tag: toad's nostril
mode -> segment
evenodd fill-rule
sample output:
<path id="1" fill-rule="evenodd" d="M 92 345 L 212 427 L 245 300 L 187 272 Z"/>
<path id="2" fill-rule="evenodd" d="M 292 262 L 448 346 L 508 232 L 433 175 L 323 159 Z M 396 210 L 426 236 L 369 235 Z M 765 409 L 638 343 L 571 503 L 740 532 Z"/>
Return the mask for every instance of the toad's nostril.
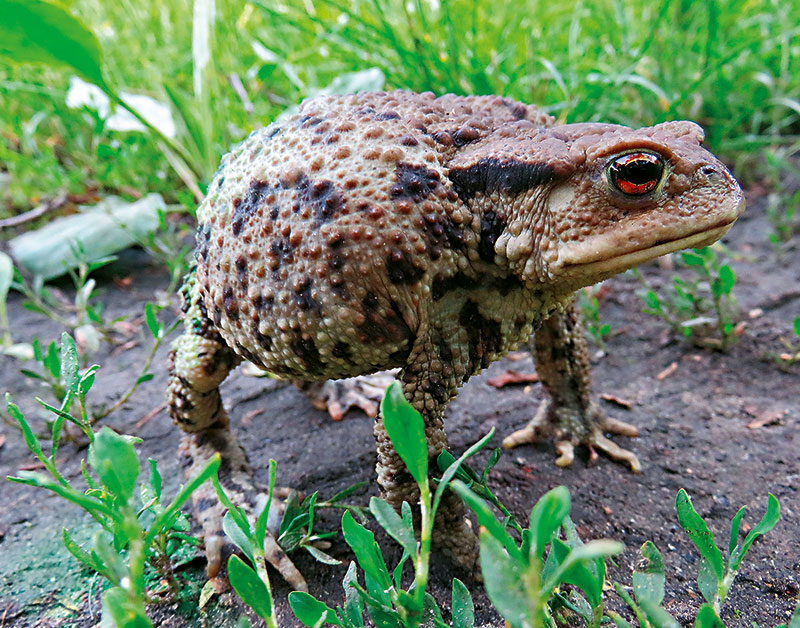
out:
<path id="1" fill-rule="evenodd" d="M 717 173 L 717 169 L 710 165 L 704 165 L 699 170 L 702 175 L 707 176 L 707 177 Z"/>

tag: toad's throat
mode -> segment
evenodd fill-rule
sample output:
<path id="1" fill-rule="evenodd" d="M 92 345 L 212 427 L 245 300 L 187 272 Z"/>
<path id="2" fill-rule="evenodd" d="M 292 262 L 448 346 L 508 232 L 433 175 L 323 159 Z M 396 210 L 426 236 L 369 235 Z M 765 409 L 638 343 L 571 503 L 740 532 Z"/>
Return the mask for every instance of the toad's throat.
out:
<path id="1" fill-rule="evenodd" d="M 724 224 L 715 226 L 678 239 L 662 242 L 646 247 L 607 258 L 583 263 L 565 264 L 561 271 L 565 276 L 600 276 L 608 274 L 615 274 L 623 270 L 634 267 L 642 263 L 658 257 L 684 249 L 693 248 L 700 248 L 711 244 L 725 235 L 735 222 L 736 218 Z"/>

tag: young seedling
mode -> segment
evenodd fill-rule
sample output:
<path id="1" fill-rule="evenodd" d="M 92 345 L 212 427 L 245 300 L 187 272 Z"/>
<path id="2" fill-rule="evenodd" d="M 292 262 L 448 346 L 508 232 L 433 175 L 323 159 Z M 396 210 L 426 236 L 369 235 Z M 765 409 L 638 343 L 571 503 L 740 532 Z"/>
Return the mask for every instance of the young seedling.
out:
<path id="1" fill-rule="evenodd" d="M 579 291 L 577 298 L 581 312 L 585 330 L 587 335 L 598 348 L 604 351 L 607 349 L 605 338 L 611 331 L 611 325 L 603 322 L 600 316 L 598 294 L 602 288 L 594 286 L 585 288 Z"/>
<path id="2" fill-rule="evenodd" d="M 634 613 L 641 628 L 679 628 L 679 624 L 662 606 L 665 593 L 665 569 L 662 555 L 652 542 L 646 541 L 640 549 L 638 562 L 632 578 L 633 590 L 633 596 L 621 585 L 615 582 L 614 587 L 616 592 L 631 609 Z M 617 628 L 631 628 L 631 624 L 614 611 L 607 611 Z"/>
<path id="3" fill-rule="evenodd" d="M 274 492 L 276 469 L 276 461 L 271 459 L 269 463 L 269 484 L 266 504 L 252 525 L 243 509 L 234 505 L 225 493 L 216 476 L 212 479 L 217 495 L 221 502 L 228 510 L 223 520 L 223 530 L 228 537 L 250 561 L 250 566 L 236 555 L 230 556 L 227 565 L 229 581 L 238 595 L 258 616 L 264 620 L 269 628 L 277 628 L 278 622 L 272 595 L 272 590 L 266 567 L 265 550 L 269 550 L 265 543 L 274 543 L 271 537 L 267 536 L 267 525 Z M 201 607 L 204 598 L 211 589 L 205 589 L 201 597 Z"/>
<path id="4" fill-rule="evenodd" d="M 590 628 L 599 628 L 603 617 L 602 591 L 605 578 L 605 557 L 620 553 L 624 546 L 616 541 L 596 540 L 583 544 L 568 517 L 571 505 L 569 490 L 562 486 L 551 490 L 538 501 L 531 513 L 529 527 L 522 530 L 521 541 L 516 541 L 505 524 L 496 519 L 488 504 L 457 479 L 451 486 L 475 513 L 481 527 L 480 539 L 481 567 L 489 598 L 511 627 L 518 628 L 532 626 L 555 628 L 559 623 L 556 612 L 565 607 L 582 618 Z M 561 584 L 571 584 L 584 592 L 570 600 L 558 590 Z M 560 537 L 559 530 L 564 532 L 564 539 Z"/>
<path id="5" fill-rule="evenodd" d="M 694 628 L 726 628 L 720 617 L 720 611 L 727 598 L 743 559 L 755 539 L 773 529 L 780 517 L 780 507 L 776 498 L 770 493 L 766 512 L 760 521 L 746 536 L 743 542 L 739 543 L 740 524 L 747 507 L 742 507 L 736 514 L 731 522 L 728 548 L 726 561 L 704 519 L 696 512 L 688 495 L 684 489 L 680 489 L 676 498 L 676 507 L 679 523 L 700 552 L 701 560 L 698 576 L 698 587 L 706 602 L 699 608 Z M 634 613 L 641 628 L 679 628 L 679 624 L 661 605 L 664 598 L 665 570 L 662 556 L 653 543 L 648 541 L 641 548 L 637 567 L 633 575 L 633 597 L 618 583 L 614 583 L 615 590 Z M 618 628 L 631 628 L 631 624 L 613 611 L 608 611 L 609 615 Z M 800 628 L 800 605 L 788 627 Z M 786 628 L 785 623 L 775 628 Z"/>
<path id="6" fill-rule="evenodd" d="M 126 403 L 141 384 L 153 379 L 154 374 L 149 372 L 153 360 L 164 339 L 179 325 L 181 319 L 176 318 L 168 325 L 158 319 L 157 313 L 162 309 L 152 303 L 148 302 L 144 307 L 145 324 L 154 341 L 152 346 L 146 357 L 139 375 L 128 389 L 112 404 L 103 410 L 93 413 L 92 421 L 96 422 L 106 417 Z"/>
<path id="7" fill-rule="evenodd" d="M 697 345 L 727 349 L 736 338 L 735 325 L 738 307 L 732 291 L 736 281 L 735 273 L 729 264 L 721 263 L 712 246 L 681 253 L 681 259 L 697 278 L 689 281 L 676 277 L 672 278 L 673 292 L 660 296 L 642 277 L 640 273 L 636 273 L 647 289 L 641 295 L 646 304 L 643 312 L 662 318 L 677 332 Z M 710 337 L 708 331 L 716 327 L 717 338 Z"/>
<path id="8" fill-rule="evenodd" d="M 696 512 L 686 491 L 681 488 L 676 498 L 676 507 L 679 522 L 699 551 L 702 557 L 698 577 L 698 588 L 713 612 L 718 616 L 741 565 L 742 561 L 755 539 L 773 529 L 780 518 L 780 505 L 774 495 L 769 494 L 766 512 L 757 525 L 751 529 L 740 545 L 739 540 L 740 524 L 747 507 L 742 507 L 736 514 L 731 522 L 727 557 L 726 561 L 704 519 Z"/>
<path id="9" fill-rule="evenodd" d="M 403 503 L 400 515 L 384 500 L 373 497 L 370 502 L 370 510 L 379 524 L 404 550 L 400 561 L 390 572 L 372 532 L 356 521 L 349 510 L 342 518 L 342 528 L 345 540 L 351 548 L 364 575 L 364 587 L 359 583 L 357 565 L 352 562 L 344 579 L 345 606 L 333 609 L 304 592 L 292 592 L 288 599 L 295 614 L 305 626 L 335 625 L 345 628 L 361 628 L 365 625 L 363 614 L 365 608 L 372 622 L 381 628 L 416 627 L 423 623 L 440 628 L 471 628 L 474 623 L 474 611 L 470 594 L 463 583 L 454 578 L 452 598 L 453 606 L 451 624 L 446 624 L 436 601 L 426 591 L 428 579 L 433 522 L 444 491 L 453 479 L 463 461 L 483 447 L 491 437 L 491 432 L 468 450 L 447 468 L 432 492 L 428 472 L 428 454 L 422 417 L 405 399 L 399 384 L 395 382 L 388 389 L 381 405 L 381 411 L 386 429 L 395 448 L 419 487 L 421 521 L 418 540 L 414 529 L 411 505 Z M 403 589 L 401 581 L 404 566 L 410 560 L 415 577 L 410 587 Z"/>
<path id="10" fill-rule="evenodd" d="M 791 238 L 798 228 L 797 220 L 798 216 L 798 207 L 800 207 L 800 189 L 790 196 L 786 193 L 774 192 L 768 195 L 766 213 L 773 230 L 768 236 L 770 241 L 778 253 L 782 252 L 783 247 Z"/>

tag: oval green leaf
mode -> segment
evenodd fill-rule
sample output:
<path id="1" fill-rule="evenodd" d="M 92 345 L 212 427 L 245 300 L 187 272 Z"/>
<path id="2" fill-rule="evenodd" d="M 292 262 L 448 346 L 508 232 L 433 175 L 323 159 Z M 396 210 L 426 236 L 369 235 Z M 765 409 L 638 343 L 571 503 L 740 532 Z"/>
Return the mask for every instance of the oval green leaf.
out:
<path id="1" fill-rule="evenodd" d="M 428 451 L 423 418 L 405 398 L 400 383 L 395 381 L 388 388 L 381 403 L 381 414 L 384 426 L 396 451 L 407 467 L 412 476 L 418 484 L 422 484 L 427 478 L 428 468 Z"/>
<path id="2" fill-rule="evenodd" d="M 255 611 L 257 615 L 266 621 L 271 618 L 272 608 L 272 601 L 270 593 L 266 585 L 258 576 L 255 571 L 248 566 L 237 555 L 232 555 L 229 559 L 227 564 L 230 583 L 241 599 Z"/>
<path id="3" fill-rule="evenodd" d="M 306 592 L 294 591 L 287 596 L 293 612 L 298 619 L 306 626 L 312 628 L 323 625 L 324 623 L 342 626 L 334 610 L 329 607 Z"/>
<path id="4" fill-rule="evenodd" d="M 110 492 L 126 503 L 133 494 L 140 468 L 138 458 L 132 444 L 125 438 L 107 427 L 103 427 L 96 433 L 94 442 L 90 445 L 88 458 L 90 464 Z"/>

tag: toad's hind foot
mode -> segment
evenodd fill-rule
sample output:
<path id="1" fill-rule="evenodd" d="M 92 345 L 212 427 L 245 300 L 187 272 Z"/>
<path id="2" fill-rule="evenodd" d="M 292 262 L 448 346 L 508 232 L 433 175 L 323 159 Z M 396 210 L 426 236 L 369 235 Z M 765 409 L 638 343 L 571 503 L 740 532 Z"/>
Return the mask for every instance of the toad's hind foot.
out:
<path id="1" fill-rule="evenodd" d="M 569 466 L 574 460 L 574 448 L 578 445 L 588 446 L 590 453 L 590 461 L 597 460 L 598 450 L 616 461 L 628 464 L 633 472 L 641 472 L 641 465 L 637 456 L 632 452 L 621 447 L 605 436 L 605 432 L 630 437 L 638 436 L 637 428 L 625 422 L 609 417 L 593 402 L 580 417 L 564 408 L 556 409 L 551 401 L 543 400 L 534 418 L 523 428 L 513 433 L 504 439 L 502 444 L 504 448 L 512 448 L 521 445 L 553 439 L 558 456 L 556 464 L 562 467 Z"/>
<path id="2" fill-rule="evenodd" d="M 197 473 L 202 463 L 215 453 L 220 453 L 222 462 L 219 472 L 220 484 L 233 504 L 243 509 L 251 520 L 264 507 L 266 500 L 266 491 L 258 491 L 252 483 L 252 472 L 243 450 L 235 437 L 227 428 L 207 430 L 203 433 L 185 435 L 181 444 L 181 451 L 187 467 L 187 477 Z M 236 549 L 226 537 L 223 531 L 223 519 L 227 510 L 219 501 L 210 483 L 205 483 L 192 494 L 195 514 L 202 528 L 207 560 L 207 574 L 210 580 L 218 582 L 221 588 L 227 588 L 227 583 L 219 576 L 222 566 Z M 308 591 L 305 579 L 276 541 L 276 536 L 283 510 L 282 498 L 288 496 L 288 489 L 275 488 L 268 518 L 268 526 L 264 549 L 265 558 L 295 590 Z"/>
<path id="3" fill-rule="evenodd" d="M 339 421 L 352 408 L 359 408 L 372 419 L 376 417 L 382 399 L 387 388 L 395 378 L 396 371 L 384 371 L 375 374 L 339 380 L 330 380 L 323 382 L 296 382 L 299 387 L 306 392 L 315 407 L 321 410 L 326 410 L 334 420 Z"/>

